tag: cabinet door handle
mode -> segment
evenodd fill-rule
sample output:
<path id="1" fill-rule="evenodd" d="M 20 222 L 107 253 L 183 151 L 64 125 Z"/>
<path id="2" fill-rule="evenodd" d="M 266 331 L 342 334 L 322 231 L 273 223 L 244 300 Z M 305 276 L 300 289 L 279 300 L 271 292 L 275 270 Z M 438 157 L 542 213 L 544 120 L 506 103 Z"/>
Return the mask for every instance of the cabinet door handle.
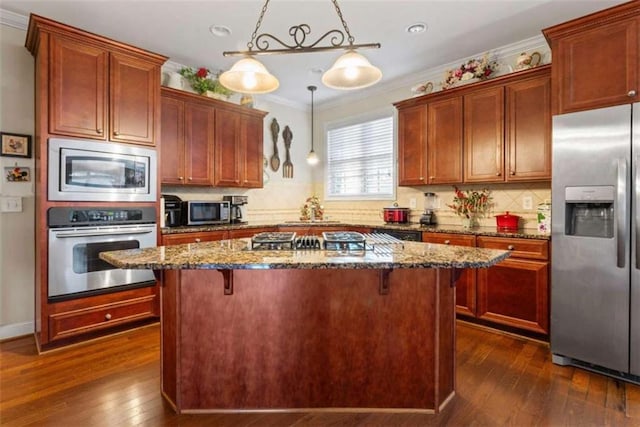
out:
<path id="1" fill-rule="evenodd" d="M 511 176 L 516 175 L 516 172 L 514 171 L 510 171 L 510 175 L 513 175 Z"/>
<path id="2" fill-rule="evenodd" d="M 514 245 L 508 245 L 507 249 L 512 251 L 516 248 L 515 247 Z"/>
<path id="3" fill-rule="evenodd" d="M 497 176 L 501 176 L 501 172 L 496 172 L 495 176 L 496 175 Z"/>
<path id="4" fill-rule="evenodd" d="M 450 240 L 445 240 L 444 243 L 445 245 L 449 245 L 450 244 Z"/>
<path id="5" fill-rule="evenodd" d="M 432 181 L 435 177 L 436 176 L 429 176 L 429 180 Z"/>
<path id="6" fill-rule="evenodd" d="M 119 134 L 119 132 L 114 130 L 114 132 L 113 132 L 115 136 L 118 136 Z"/>
<path id="7" fill-rule="evenodd" d="M 111 320 L 112 316 L 110 313 L 107 313 L 105 316 L 105 320 Z"/>
<path id="8" fill-rule="evenodd" d="M 100 134 L 100 132 L 101 134 L 103 130 L 102 129 L 102 128 L 97 128 L 96 131 L 96 133 Z"/>
<path id="9" fill-rule="evenodd" d="M 628 96 L 631 97 L 637 96 L 635 95 L 637 94 L 636 90 L 631 90 L 628 92 Z"/>
<path id="10" fill-rule="evenodd" d="M 181 176 L 177 178 L 182 181 L 183 179 L 183 177 Z"/>
<path id="11" fill-rule="evenodd" d="M 195 238 L 195 242 L 197 243 L 201 242 L 201 239 L 199 238 Z"/>
<path id="12" fill-rule="evenodd" d="M 188 180 L 191 181 L 194 179 L 191 177 L 189 177 Z"/>
<path id="13" fill-rule="evenodd" d="M 418 178 L 421 180 L 424 180 L 424 177 L 422 176 Z"/>

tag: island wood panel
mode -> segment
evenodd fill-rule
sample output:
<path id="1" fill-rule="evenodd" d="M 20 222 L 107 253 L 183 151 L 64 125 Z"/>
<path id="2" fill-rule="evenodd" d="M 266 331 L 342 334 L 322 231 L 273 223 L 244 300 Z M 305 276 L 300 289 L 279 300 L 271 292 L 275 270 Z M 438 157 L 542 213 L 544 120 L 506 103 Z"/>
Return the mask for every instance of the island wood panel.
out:
<path id="1" fill-rule="evenodd" d="M 279 409 L 288 408 L 396 408 L 436 411 L 452 395 L 454 384 L 454 300 L 450 270 L 424 269 L 395 269 L 389 276 L 389 294 L 379 294 L 379 270 L 319 270 L 233 270 L 233 295 L 224 295 L 222 273 L 209 270 L 183 270 L 166 274 L 162 289 L 163 309 L 163 348 L 176 346 L 163 351 L 163 392 L 176 406 L 178 411 Z"/>

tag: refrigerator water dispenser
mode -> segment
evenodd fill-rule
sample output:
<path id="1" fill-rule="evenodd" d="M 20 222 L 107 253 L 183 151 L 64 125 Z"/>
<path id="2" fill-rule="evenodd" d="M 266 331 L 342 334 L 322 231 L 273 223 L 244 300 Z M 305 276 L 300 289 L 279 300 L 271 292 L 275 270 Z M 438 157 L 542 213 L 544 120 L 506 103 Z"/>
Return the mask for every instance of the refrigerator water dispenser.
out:
<path id="1" fill-rule="evenodd" d="M 566 216 L 565 225 L 565 234 L 571 236 L 606 238 L 612 238 L 614 230 L 614 186 L 590 186 L 588 187 L 567 187 L 565 190 L 565 212 Z"/>

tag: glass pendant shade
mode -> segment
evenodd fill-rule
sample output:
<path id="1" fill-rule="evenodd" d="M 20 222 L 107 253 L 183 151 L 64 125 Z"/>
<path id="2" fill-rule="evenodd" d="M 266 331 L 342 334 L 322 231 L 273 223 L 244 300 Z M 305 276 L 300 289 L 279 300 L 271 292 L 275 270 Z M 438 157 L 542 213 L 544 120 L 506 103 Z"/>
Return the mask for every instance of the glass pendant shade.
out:
<path id="1" fill-rule="evenodd" d="M 306 159 L 308 164 L 311 165 L 317 165 L 319 161 L 319 159 L 317 155 L 313 149 L 308 153 L 308 154 Z"/>
<path id="2" fill-rule="evenodd" d="M 378 68 L 374 66 L 362 55 L 353 50 L 350 50 L 338 58 L 334 64 L 322 77 L 323 84 L 331 88 L 343 90 L 350 90 L 364 88 L 372 85 L 378 82 L 382 76 L 382 72 Z"/>
<path id="3" fill-rule="evenodd" d="M 253 94 L 269 93 L 275 90 L 279 87 L 279 81 L 268 71 L 264 65 L 255 59 L 247 57 L 236 62 L 231 69 L 221 74 L 219 78 L 220 83 L 228 89 L 235 92 Z"/>

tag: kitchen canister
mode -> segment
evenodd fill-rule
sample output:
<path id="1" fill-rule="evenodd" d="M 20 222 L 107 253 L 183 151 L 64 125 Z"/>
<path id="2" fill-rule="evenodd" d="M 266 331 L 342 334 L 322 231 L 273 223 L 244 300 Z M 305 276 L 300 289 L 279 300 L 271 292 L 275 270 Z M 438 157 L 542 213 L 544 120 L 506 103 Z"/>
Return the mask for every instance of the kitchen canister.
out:
<path id="1" fill-rule="evenodd" d="M 539 233 L 548 235 L 551 231 L 551 205 L 550 200 L 546 200 L 537 206 L 537 228 Z"/>

